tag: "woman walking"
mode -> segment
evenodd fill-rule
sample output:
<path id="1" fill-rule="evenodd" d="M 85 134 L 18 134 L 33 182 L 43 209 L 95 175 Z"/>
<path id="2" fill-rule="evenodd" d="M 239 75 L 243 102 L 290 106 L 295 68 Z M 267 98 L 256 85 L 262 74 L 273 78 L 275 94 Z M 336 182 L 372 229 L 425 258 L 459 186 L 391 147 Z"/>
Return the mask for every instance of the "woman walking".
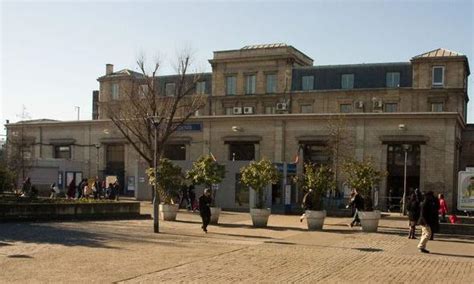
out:
<path id="1" fill-rule="evenodd" d="M 206 234 L 207 232 L 207 227 L 210 222 L 211 215 L 210 206 L 212 202 L 211 193 L 209 188 L 205 188 L 203 195 L 199 198 L 199 205 L 200 215 L 202 219 L 202 227 L 201 227 Z"/>
<path id="2" fill-rule="evenodd" d="M 446 222 L 446 215 L 448 211 L 447 205 L 445 199 L 444 200 L 444 195 L 440 193 L 438 196 L 439 202 L 439 213 L 441 216 L 441 220 L 443 223 Z"/>

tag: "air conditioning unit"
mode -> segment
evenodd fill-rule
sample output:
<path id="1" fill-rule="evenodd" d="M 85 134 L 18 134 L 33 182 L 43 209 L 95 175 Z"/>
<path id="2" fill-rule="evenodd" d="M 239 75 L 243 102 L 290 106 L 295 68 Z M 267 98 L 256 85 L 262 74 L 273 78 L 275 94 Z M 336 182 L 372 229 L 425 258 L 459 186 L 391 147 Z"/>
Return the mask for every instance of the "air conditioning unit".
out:
<path id="1" fill-rule="evenodd" d="M 356 103 L 356 107 L 359 108 L 363 108 L 364 106 L 364 102 L 362 101 L 357 101 Z"/>
<path id="2" fill-rule="evenodd" d="M 253 114 L 254 112 L 254 108 L 252 107 L 245 107 L 243 108 L 244 110 L 244 114 Z"/>
<path id="3" fill-rule="evenodd" d="M 374 100 L 373 103 L 373 107 L 376 108 L 381 108 L 383 107 L 383 103 L 382 100 Z"/>
<path id="4" fill-rule="evenodd" d="M 285 103 L 277 103 L 276 106 L 276 110 L 279 111 L 283 111 L 287 110 L 287 104 Z"/>
<path id="5" fill-rule="evenodd" d="M 234 107 L 233 109 L 233 113 L 234 115 L 237 114 L 242 114 L 242 108 L 240 107 Z"/>

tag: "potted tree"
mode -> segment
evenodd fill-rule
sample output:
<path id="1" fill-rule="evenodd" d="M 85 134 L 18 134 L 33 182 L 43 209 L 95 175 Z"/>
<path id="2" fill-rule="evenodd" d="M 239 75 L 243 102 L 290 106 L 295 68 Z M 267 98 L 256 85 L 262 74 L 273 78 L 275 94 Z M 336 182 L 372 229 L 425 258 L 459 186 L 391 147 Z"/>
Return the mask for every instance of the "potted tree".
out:
<path id="1" fill-rule="evenodd" d="M 179 206 L 174 199 L 177 196 L 179 189 L 183 182 L 184 176 L 180 167 L 174 164 L 168 159 L 160 159 L 158 170 L 158 179 L 155 179 L 154 172 L 154 168 L 149 168 L 146 172 L 148 176 L 150 184 L 155 185 L 156 190 L 159 195 L 161 203 L 159 205 L 159 213 L 160 219 L 167 221 L 175 221 Z"/>
<path id="2" fill-rule="evenodd" d="M 362 195 L 364 202 L 364 211 L 359 212 L 359 219 L 361 220 L 362 230 L 368 232 L 376 232 L 378 228 L 378 225 L 381 215 L 379 210 L 374 210 L 373 205 L 372 190 L 375 185 L 380 182 L 381 178 L 386 174 L 379 171 L 375 170 L 371 161 L 356 161 L 354 160 L 344 163 L 343 167 L 348 176 L 347 181 L 349 188 L 356 189 L 358 193 Z"/>
<path id="3" fill-rule="evenodd" d="M 216 197 L 217 190 L 213 190 L 212 189 L 212 185 L 215 185 L 221 183 L 225 176 L 225 166 L 218 163 L 210 154 L 206 156 L 201 156 L 198 160 L 194 162 L 192 168 L 187 173 L 186 177 L 192 180 L 194 184 L 202 185 L 212 190 L 212 196 L 211 213 L 211 224 L 217 224 L 221 210 L 221 208 L 217 206 Z"/>
<path id="4" fill-rule="evenodd" d="M 257 196 L 257 200 L 255 204 L 255 208 L 250 208 L 250 213 L 254 227 L 266 227 L 271 211 L 269 208 L 265 208 L 266 187 L 271 183 L 273 184 L 278 182 L 278 172 L 276 168 L 272 163 L 272 162 L 266 159 L 263 159 L 259 161 L 254 161 L 240 169 L 241 177 L 241 183 L 246 186 L 255 190 Z"/>
<path id="5" fill-rule="evenodd" d="M 305 194 L 306 198 L 311 198 L 306 203 L 304 216 L 307 220 L 308 230 L 321 230 L 323 226 L 326 215 L 326 211 L 322 209 L 322 196 L 327 192 L 335 189 L 335 183 L 334 174 L 331 168 L 323 165 L 319 166 L 311 163 L 306 163 L 304 166 L 304 174 L 300 175 L 295 178 Z"/>

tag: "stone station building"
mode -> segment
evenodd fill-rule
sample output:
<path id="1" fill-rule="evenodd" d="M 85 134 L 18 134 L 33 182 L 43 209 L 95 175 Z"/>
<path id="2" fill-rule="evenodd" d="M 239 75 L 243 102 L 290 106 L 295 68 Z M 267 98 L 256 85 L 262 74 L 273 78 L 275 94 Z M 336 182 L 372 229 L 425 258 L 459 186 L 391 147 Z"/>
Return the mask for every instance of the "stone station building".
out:
<path id="1" fill-rule="evenodd" d="M 278 212 L 288 200 L 296 207 L 302 195 L 291 181 L 291 176 L 302 172 L 302 161 L 330 164 L 333 159 L 326 149 L 332 139 L 330 126 L 337 120 L 344 135 L 341 142 L 346 156 L 358 159 L 371 158 L 379 170 L 387 170 L 388 174 L 377 188 L 376 202 L 383 209 L 395 204 L 403 192 L 405 151 L 407 155 L 407 187 L 444 193 L 451 209 L 456 202 L 457 172 L 474 163 L 472 147 L 462 147 L 465 137 L 473 137 L 466 122 L 468 97 L 467 78 L 470 74 L 467 56 L 440 48 L 414 57 L 408 62 L 317 66 L 310 57 L 293 47 L 285 44 L 251 45 L 237 50 L 216 51 L 210 61 L 212 72 L 204 74 L 196 87 L 196 92 L 207 95 L 207 105 L 192 117 L 185 126 L 173 136 L 164 154 L 186 169 L 201 155 L 211 153 L 226 166 L 227 176 L 219 187 L 218 200 L 221 207 L 231 209 L 246 209 L 252 201 L 252 194 L 239 185 L 239 169 L 254 159 L 265 157 L 277 164 L 283 175 L 282 180 L 268 191 L 268 205 Z M 103 106 L 112 101 L 119 101 L 124 86 L 131 81 L 140 79 L 141 74 L 126 69 L 114 72 L 113 65 L 107 64 L 105 75 L 98 78 L 100 89 L 93 92 L 94 119 L 86 121 L 63 121 L 43 120 L 6 124 L 8 136 L 22 135 L 29 144 L 29 156 L 33 164 L 29 172 L 34 184 L 47 185 L 56 180 L 63 189 L 72 176 L 87 177 L 117 175 L 124 186 L 124 191 L 131 193 L 139 200 L 148 199 L 152 196 L 144 172 L 146 165 L 106 116 Z M 161 82 L 165 92 L 173 87 L 173 76 L 163 76 Z M 344 174 L 338 178 L 338 186 L 341 191 L 347 190 L 344 185 Z"/>

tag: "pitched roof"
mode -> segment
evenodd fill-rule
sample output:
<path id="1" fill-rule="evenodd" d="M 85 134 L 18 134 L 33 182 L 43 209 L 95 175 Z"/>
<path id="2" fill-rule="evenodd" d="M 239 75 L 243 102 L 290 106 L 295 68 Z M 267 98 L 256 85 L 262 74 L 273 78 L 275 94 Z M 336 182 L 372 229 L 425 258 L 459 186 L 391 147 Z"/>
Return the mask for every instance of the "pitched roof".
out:
<path id="1" fill-rule="evenodd" d="M 439 48 L 434 50 L 412 57 L 414 58 L 412 59 L 425 58 L 431 58 L 450 57 L 457 57 L 466 56 L 462 54 L 457 52 L 451 51 L 443 48 Z"/>

